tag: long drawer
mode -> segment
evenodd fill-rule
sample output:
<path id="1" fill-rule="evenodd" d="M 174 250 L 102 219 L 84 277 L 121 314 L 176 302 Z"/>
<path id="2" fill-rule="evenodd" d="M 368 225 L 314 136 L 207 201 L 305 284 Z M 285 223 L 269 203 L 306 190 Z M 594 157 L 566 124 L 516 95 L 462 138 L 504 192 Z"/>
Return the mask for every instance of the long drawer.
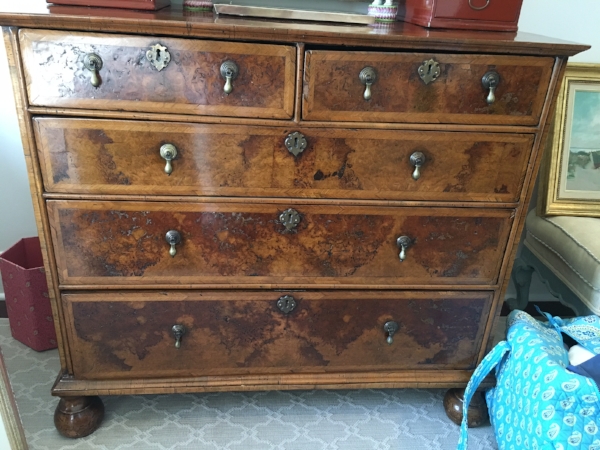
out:
<path id="1" fill-rule="evenodd" d="M 306 53 L 303 104 L 303 118 L 309 120 L 342 121 L 440 123 L 533 125 L 538 124 L 554 63 L 554 58 L 487 55 L 474 55 L 419 53 L 394 53 L 311 50 Z M 492 92 L 484 80 L 494 79 Z M 371 78 L 365 78 L 368 70 Z"/>
<path id="2" fill-rule="evenodd" d="M 45 187 L 48 192 L 69 193 L 247 196 L 461 201 L 518 201 L 533 141 L 533 135 L 499 133 L 473 133 L 307 128 L 288 128 L 192 124 L 52 118 L 36 118 L 34 124 Z M 294 154 L 294 139 L 304 139 Z M 170 148 L 171 156 L 164 154 Z"/>
<path id="3" fill-rule="evenodd" d="M 110 292 L 62 295 L 75 378 L 96 379 L 189 376 L 373 371 L 439 368 L 473 369 L 492 300 L 490 292 L 275 292 L 196 292 Z"/>
<path id="4" fill-rule="evenodd" d="M 146 37 L 39 30 L 20 30 L 19 35 L 30 104 L 40 106 L 193 114 L 286 119 L 292 117 L 294 105 L 296 52 L 293 46 L 211 41 L 146 36 Z M 235 70 L 225 64 L 234 63 Z"/>
<path id="5" fill-rule="evenodd" d="M 493 284 L 497 279 L 512 220 L 513 210 L 496 209 L 358 207 L 250 203 L 178 203 L 63 201 L 47 201 L 61 285 L 75 288 L 79 285 L 143 285 L 164 284 L 175 286 L 218 284 L 230 288 L 238 284 L 257 287 L 272 285 L 314 286 L 375 285 L 402 287 L 408 285 Z"/>

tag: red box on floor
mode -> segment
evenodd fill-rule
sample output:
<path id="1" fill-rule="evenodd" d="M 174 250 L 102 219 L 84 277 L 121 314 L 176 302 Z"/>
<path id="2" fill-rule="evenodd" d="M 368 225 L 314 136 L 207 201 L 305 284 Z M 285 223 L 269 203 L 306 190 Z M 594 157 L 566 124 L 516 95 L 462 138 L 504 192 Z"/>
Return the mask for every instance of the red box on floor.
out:
<path id="1" fill-rule="evenodd" d="M 47 350 L 57 347 L 56 335 L 41 251 L 39 237 L 23 238 L 10 248 L 0 255 L 0 270 L 5 293 L 5 299 L 12 336 L 17 340 L 37 351 Z"/>

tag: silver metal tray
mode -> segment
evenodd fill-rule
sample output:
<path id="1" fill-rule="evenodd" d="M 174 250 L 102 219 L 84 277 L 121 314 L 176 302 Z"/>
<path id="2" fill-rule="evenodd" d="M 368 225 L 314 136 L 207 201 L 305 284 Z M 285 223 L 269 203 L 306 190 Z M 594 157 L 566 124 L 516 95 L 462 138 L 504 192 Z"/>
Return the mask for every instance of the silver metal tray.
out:
<path id="1" fill-rule="evenodd" d="M 251 17 L 269 18 L 293 20 L 300 20 L 326 22 L 350 23 L 367 25 L 375 22 L 375 18 L 364 14 L 325 11 L 311 10 L 249 6 L 226 4 L 214 4 L 216 14 L 233 15 Z"/>

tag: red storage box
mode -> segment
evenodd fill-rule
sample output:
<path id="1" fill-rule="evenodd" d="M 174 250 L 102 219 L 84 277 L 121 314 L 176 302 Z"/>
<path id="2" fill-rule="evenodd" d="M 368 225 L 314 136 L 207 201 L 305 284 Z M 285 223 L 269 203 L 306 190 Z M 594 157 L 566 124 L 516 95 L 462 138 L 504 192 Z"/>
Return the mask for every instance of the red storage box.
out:
<path id="1" fill-rule="evenodd" d="M 57 347 L 56 335 L 41 251 L 39 237 L 23 238 L 6 251 L 0 255 L 0 270 L 5 293 L 6 306 L 12 335 L 18 341 L 37 351 L 47 350 Z"/>
<path id="2" fill-rule="evenodd" d="M 148 10 L 157 10 L 170 5 L 170 0 L 47 0 L 47 3 L 62 5 L 93 6 L 103 7 L 129 9 Z"/>
<path id="3" fill-rule="evenodd" d="M 439 28 L 450 28 L 501 31 L 516 31 L 522 4 L 522 0 L 399 0 L 398 19 L 426 27 Z"/>

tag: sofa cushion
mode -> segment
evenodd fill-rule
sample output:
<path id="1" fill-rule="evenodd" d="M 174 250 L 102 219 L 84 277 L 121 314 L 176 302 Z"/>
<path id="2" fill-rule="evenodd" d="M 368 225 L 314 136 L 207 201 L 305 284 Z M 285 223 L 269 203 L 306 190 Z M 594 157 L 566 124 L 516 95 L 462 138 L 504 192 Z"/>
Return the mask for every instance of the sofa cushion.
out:
<path id="1" fill-rule="evenodd" d="M 585 217 L 559 216 L 542 218 L 537 216 L 534 209 L 527 215 L 526 226 L 527 231 L 524 245 L 565 284 L 569 287 L 594 314 L 600 314 L 600 219 Z"/>

